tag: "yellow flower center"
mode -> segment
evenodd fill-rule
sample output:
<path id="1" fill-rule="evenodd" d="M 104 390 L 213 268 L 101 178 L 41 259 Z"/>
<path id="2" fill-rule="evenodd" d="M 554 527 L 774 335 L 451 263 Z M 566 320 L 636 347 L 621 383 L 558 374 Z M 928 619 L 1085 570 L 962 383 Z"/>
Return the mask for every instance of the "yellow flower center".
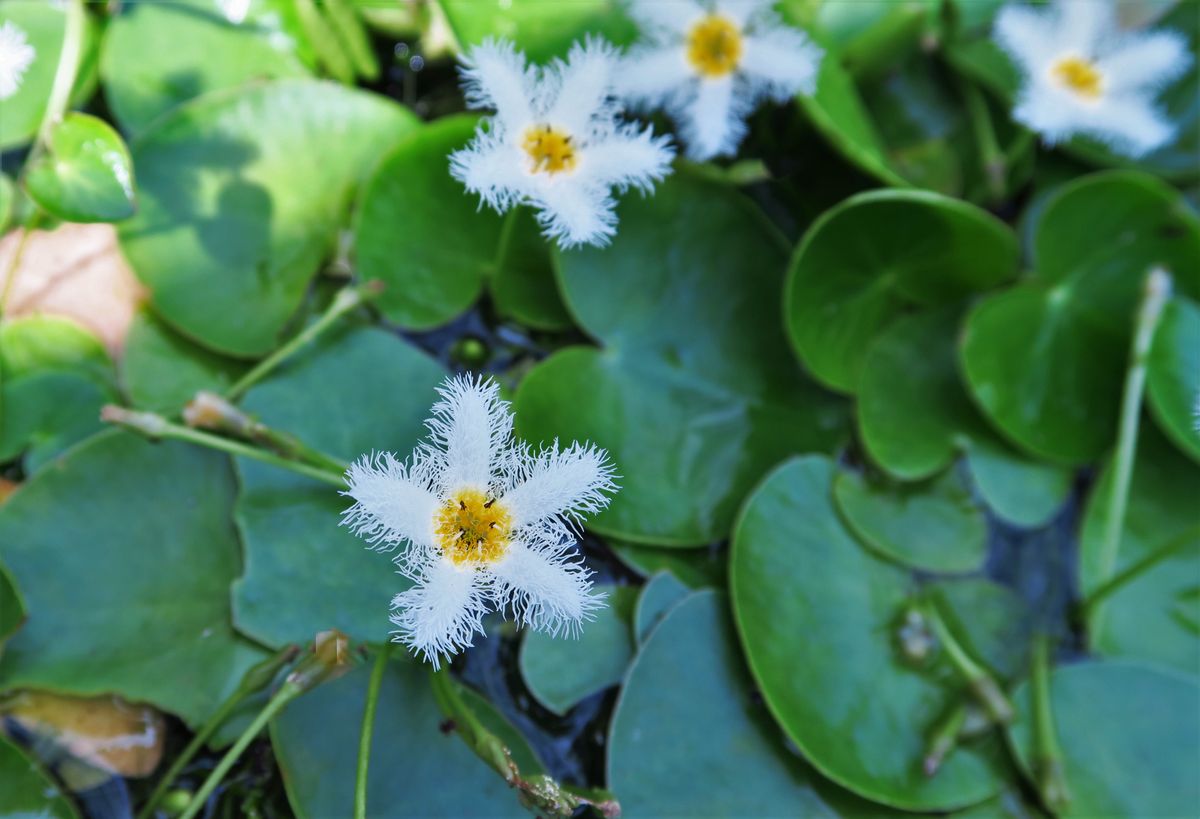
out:
<path id="1" fill-rule="evenodd" d="M 1102 76 L 1093 63 L 1080 57 L 1066 57 L 1056 62 L 1051 69 L 1054 78 L 1069 89 L 1081 96 L 1093 99 L 1099 97 L 1102 91 Z"/>
<path id="2" fill-rule="evenodd" d="M 739 29 L 736 24 L 727 18 L 718 14 L 710 14 L 694 25 L 686 37 L 687 57 L 693 68 L 699 73 L 708 77 L 720 77 L 730 73 L 737 68 L 743 52 L 743 40 Z"/>
<path id="3" fill-rule="evenodd" d="M 477 490 L 467 488 L 445 501 L 437 514 L 435 529 L 438 543 L 444 555 L 458 566 L 480 566 L 498 561 L 507 551 L 511 520 L 508 510 L 496 500 Z"/>
<path id="4" fill-rule="evenodd" d="M 552 174 L 572 170 L 577 163 L 576 147 L 570 134 L 563 130 L 547 125 L 535 125 L 527 129 L 521 145 L 532 161 L 534 171 Z"/>

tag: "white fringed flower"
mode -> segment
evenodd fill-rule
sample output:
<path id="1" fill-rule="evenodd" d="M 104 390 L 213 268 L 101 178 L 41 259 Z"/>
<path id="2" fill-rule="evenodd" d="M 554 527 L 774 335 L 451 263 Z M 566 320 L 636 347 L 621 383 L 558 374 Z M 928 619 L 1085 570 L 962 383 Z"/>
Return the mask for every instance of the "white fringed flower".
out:
<path id="1" fill-rule="evenodd" d="M 0 27 L 0 100 L 11 98 L 19 89 L 26 71 L 36 57 L 36 49 L 28 43 L 26 33 L 12 21 L 5 21 Z"/>
<path id="2" fill-rule="evenodd" d="M 1055 144 L 1078 134 L 1087 134 L 1130 156 L 1138 157 L 1170 141 L 1176 129 L 1155 104 L 1156 94 L 1186 70 L 1191 61 L 1184 38 L 1170 31 L 1122 32 L 1117 25 L 1115 2 L 1108 0 L 1057 0 L 1045 10 L 1009 4 L 997 15 L 992 36 L 1012 58 L 1022 72 L 1023 84 L 1012 116 L 1041 135 L 1047 144 Z"/>
<path id="3" fill-rule="evenodd" d="M 651 129 L 616 120 L 619 111 L 612 96 L 612 76 L 619 59 L 611 46 L 597 39 L 574 44 L 566 61 L 555 60 L 542 70 L 529 65 L 511 43 L 489 40 L 474 48 L 463 61 L 462 76 L 466 100 L 471 107 L 495 109 L 495 116 L 484 119 L 470 145 L 451 155 L 451 173 L 485 203 L 500 212 L 522 203 L 535 207 L 544 233 L 565 248 L 583 244 L 606 245 L 616 226 L 614 188 L 620 192 L 632 187 L 648 193 L 668 172 L 674 154 L 666 137 L 655 137 Z"/>
<path id="4" fill-rule="evenodd" d="M 677 122 L 690 159 L 699 160 L 735 153 L 746 132 L 745 119 L 764 98 L 783 103 L 798 93 L 813 94 L 823 52 L 806 34 L 783 23 L 773 11 L 771 0 L 631 0 L 629 11 L 641 29 L 644 40 L 633 47 L 625 59 L 617 84 L 622 97 L 641 108 L 662 107 Z"/>
<path id="5" fill-rule="evenodd" d="M 603 509 L 615 488 L 613 469 L 604 451 L 590 445 L 552 446 L 537 453 L 512 439 L 512 417 L 495 381 L 459 376 L 446 380 L 427 424 L 431 436 L 403 463 L 387 452 L 361 457 L 347 472 L 348 494 L 355 502 L 341 521 L 379 549 L 401 548 L 396 561 L 402 573 L 416 580 L 414 587 L 394 597 L 392 621 L 398 627 L 397 638 L 438 667 L 442 658 L 471 645 L 475 633 L 482 633 L 482 617 L 491 610 L 510 613 L 519 623 L 553 634 L 574 634 L 602 603 L 602 597 L 591 594 L 590 571 L 583 566 L 575 549 L 576 527 L 583 515 Z"/>

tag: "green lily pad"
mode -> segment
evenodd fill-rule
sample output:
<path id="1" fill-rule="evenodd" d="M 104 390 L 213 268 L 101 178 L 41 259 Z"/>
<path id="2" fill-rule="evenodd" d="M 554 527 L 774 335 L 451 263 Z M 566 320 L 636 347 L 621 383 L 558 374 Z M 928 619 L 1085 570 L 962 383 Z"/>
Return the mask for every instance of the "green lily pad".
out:
<path id="1" fill-rule="evenodd" d="M 1200 536 L 1196 506 L 1200 491 L 1200 467 L 1173 449 L 1154 428 L 1146 425 L 1141 429 L 1115 571 L 1119 573 L 1184 538 L 1193 540 L 1113 593 L 1104 603 L 1099 626 L 1090 637 L 1091 646 L 1105 655 L 1138 658 L 1169 664 L 1195 675 L 1200 671 Z M 1101 561 L 1102 543 L 1107 519 L 1112 476 L 1111 462 L 1091 491 L 1080 535 L 1080 570 L 1082 590 L 1086 597 L 1103 583 Z"/>
<path id="2" fill-rule="evenodd" d="M 398 659 L 390 663 L 384 675 L 377 706 L 367 793 L 367 814 L 384 819 L 395 817 L 529 817 L 505 781 L 481 761 L 453 731 L 441 731 L 442 716 L 431 692 L 426 667 Z M 271 738 L 292 809 L 300 819 L 320 819 L 351 814 L 353 805 L 358 742 L 370 668 L 365 663 L 341 678 L 324 684 L 294 701 L 271 723 Z M 463 697 L 485 725 L 506 743 L 525 776 L 541 768 L 528 744 L 482 699 L 464 688 Z"/>
<path id="3" fill-rule="evenodd" d="M 547 3 L 540 0 L 509 0 L 503 3 L 480 4 L 474 0 L 439 0 L 439 4 L 459 44 L 464 48 L 476 45 L 489 37 L 511 40 L 534 61 L 544 62 L 554 57 L 565 57 L 572 43 L 588 34 L 596 34 L 617 45 L 627 45 L 635 38 L 636 28 L 623 12 L 621 0 L 574 0 L 569 3 Z"/>
<path id="4" fill-rule="evenodd" d="M 309 80 L 282 80 L 207 94 L 177 108 L 154 124 L 132 147 L 139 178 L 139 213 L 120 227 L 121 246 L 136 274 L 150 288 L 156 312 L 176 329 L 219 352 L 242 357 L 262 356 L 276 346 L 324 258 L 331 253 L 355 188 L 384 151 L 415 126 L 415 116 L 386 98 L 332 84 Z"/>
<path id="5" fill-rule="evenodd" d="M 997 793 L 1004 778 L 999 749 L 991 738 L 965 746 L 949 757 L 936 777 L 926 778 L 921 771 L 925 733 L 953 702 L 957 687 L 947 687 L 902 664 L 892 644 L 895 622 L 907 605 L 912 581 L 907 573 L 867 552 L 845 531 L 830 498 L 835 467 L 826 457 L 810 456 L 788 461 L 769 476 L 747 500 L 733 538 L 730 584 L 737 626 L 752 673 L 777 721 L 808 759 L 828 778 L 860 795 L 905 810 L 949 810 L 981 802 Z"/>
<path id="6" fill-rule="evenodd" d="M 148 310 L 143 310 L 135 316 L 127 335 L 119 369 L 122 385 L 135 406 L 152 411 L 176 413 L 200 390 L 222 393 L 247 371 L 246 363 L 221 356 L 199 346 L 172 330 Z"/>
<path id="7" fill-rule="evenodd" d="M 1187 299 L 1175 298 L 1165 307 L 1147 364 L 1147 393 L 1150 406 L 1161 428 L 1182 451 L 1200 461 L 1200 305 Z"/>
<path id="8" fill-rule="evenodd" d="M 398 574 L 387 555 L 368 550 L 367 544 L 338 522 L 349 504 L 334 487 L 271 465 L 239 458 L 236 463 L 241 485 L 235 512 L 245 551 L 245 572 L 233 586 L 234 616 L 238 629 L 271 647 L 309 640 L 318 631 L 337 627 L 355 641 L 381 643 L 389 640 L 389 602 L 410 583 Z M 349 461 L 371 451 L 390 450 L 405 458 L 425 432 L 423 422 L 436 398 L 435 388 L 445 376 L 442 367 L 406 342 L 383 330 L 349 326 L 307 349 L 274 376 L 249 390 L 241 406 L 272 427 L 296 436 L 318 450 Z"/>
<path id="9" fill-rule="evenodd" d="M 983 578 L 972 577 L 940 580 L 930 587 L 946 624 L 968 655 L 983 663 L 1002 679 L 1011 680 L 1020 677 L 1027 664 L 1030 642 L 1035 621 L 1029 605 L 1011 589 Z"/>
<path id="10" fill-rule="evenodd" d="M 968 397 L 958 373 L 956 343 L 961 309 L 956 306 L 920 312 L 899 318 L 875 338 L 863 362 L 858 392 L 858 422 L 862 440 L 871 458 L 889 474 L 903 480 L 926 479 L 946 469 L 961 454 L 966 456 L 968 467 L 984 500 L 999 516 L 1017 525 L 1034 526 L 1044 523 L 1064 502 L 1071 487 L 1071 473 L 1063 468 L 1034 461 L 1009 447 L 989 428 Z"/>
<path id="11" fill-rule="evenodd" d="M 238 25 L 226 20 L 215 0 L 174 0 L 170 3 L 150 2 L 127 3 L 108 22 L 100 65 L 106 99 L 116 119 L 127 132 L 141 133 L 161 114 L 195 97 L 211 91 L 235 87 L 257 79 L 299 77 L 308 73 L 296 54 L 296 44 L 283 25 L 280 15 L 266 3 L 250 3 L 246 19 Z"/>
<path id="12" fill-rule="evenodd" d="M 668 571 L 662 571 L 653 575 L 643 586 L 634 610 L 634 631 L 639 644 L 644 643 L 653 629 L 674 605 L 687 596 L 690 592 L 690 588 Z"/>
<path id="13" fill-rule="evenodd" d="M 962 573 L 980 568 L 986 556 L 987 525 L 982 512 L 961 480 L 954 472 L 949 472 L 937 479 L 926 483 L 901 485 L 869 480 L 860 473 L 843 472 L 834 479 L 833 494 L 843 518 L 862 542 L 884 557 L 914 568 L 943 573 Z"/>
<path id="14" fill-rule="evenodd" d="M 752 681 L 747 677 L 729 618 L 726 596 L 713 590 L 693 593 L 672 609 L 650 636 L 633 663 L 612 719 L 608 747 L 608 787 L 619 797 L 624 817 L 697 816 L 826 816 L 887 814 L 887 810 L 865 803 L 823 781 L 802 759 L 788 750 L 785 741 L 761 704 L 754 701 Z M 687 681 L 679 685 L 663 681 Z"/>
<path id="15" fill-rule="evenodd" d="M 962 334 L 961 361 L 971 394 L 990 421 L 1015 443 L 1035 455 L 1072 466 L 1095 460 L 1114 440 L 1125 368 L 1117 363 L 1126 361 L 1136 307 L 1148 269 L 1159 264 L 1172 273 L 1177 291 L 1194 297 L 1200 294 L 1200 222 L 1176 191 L 1152 177 L 1133 172 L 1110 172 L 1088 176 L 1063 187 L 1046 206 L 1034 236 L 1035 273 L 1026 281 L 983 300 L 969 314 Z"/>
<path id="16" fill-rule="evenodd" d="M 841 438 L 844 405 L 803 380 L 790 357 L 781 327 L 767 317 L 775 315 L 784 259 L 781 241 L 749 202 L 727 187 L 678 174 L 649 198 L 627 197 L 618 208 L 621 228 L 611 247 L 555 254 L 563 299 L 581 327 L 604 348 L 576 346 L 557 352 L 526 375 L 515 399 L 517 429 L 527 441 L 589 440 L 609 450 L 624 485 L 607 510 L 589 519 L 588 526 L 603 534 L 652 545 L 689 546 L 712 542 L 726 535 L 741 497 L 768 468 L 791 452 L 831 449 Z"/>
<path id="17" fill-rule="evenodd" d="M 22 590 L 29 613 L 28 622 L 6 643 L 0 688 L 37 687 L 77 694 L 117 693 L 132 701 L 145 701 L 176 714 L 192 725 L 201 723 L 234 688 L 247 668 L 264 657 L 262 651 L 234 633 L 229 610 L 229 585 L 239 570 L 239 550 L 231 515 L 235 485 L 228 459 L 217 453 L 178 443 L 150 443 L 125 432 L 111 431 L 94 436 L 36 474 L 0 508 L 0 555 Z"/>
<path id="18" fill-rule="evenodd" d="M 45 154 L 39 155 L 28 167 L 25 185 L 30 197 L 48 212 L 61 219 L 74 222 L 116 222 L 132 216 L 136 210 L 132 163 L 128 150 L 119 134 L 104 121 L 91 115 L 71 112 L 52 129 Z"/>
<path id="19" fill-rule="evenodd" d="M 531 209 L 524 207 L 511 209 L 506 216 L 497 257 L 496 268 L 488 285 L 498 313 L 537 330 L 559 331 L 571 328 L 572 321 L 559 293 L 547 243 L 540 233 Z"/>
<path id="20" fill-rule="evenodd" d="M 689 550 L 650 547 L 610 540 L 609 546 L 617 558 L 636 573 L 648 578 L 659 572 L 669 572 L 685 584 L 689 589 L 724 588 L 727 580 L 727 556 L 725 550 L 712 548 Z"/>
<path id="21" fill-rule="evenodd" d="M 634 653 L 632 621 L 637 592 L 631 587 L 599 586 L 597 590 L 608 594 L 608 606 L 596 613 L 594 619 L 584 625 L 578 638 L 570 639 L 535 631 L 526 632 L 520 649 L 519 666 L 522 677 L 534 698 L 551 712 L 561 716 L 586 697 L 619 683 Z"/>
<path id="22" fill-rule="evenodd" d="M 955 303 L 1013 277 L 1017 267 L 1017 243 L 1011 231 L 988 213 L 964 202 L 925 191 L 872 191 L 852 197 L 825 213 L 808 231 L 791 261 L 785 298 L 789 336 L 799 357 L 813 375 L 825 385 L 844 392 L 855 392 L 871 341 L 896 318 L 911 306 L 933 306 Z"/>
<path id="23" fill-rule="evenodd" d="M 886 157 L 882 140 L 864 105 L 852 78 L 839 62 L 837 54 L 828 52 L 822 60 L 818 73 L 816 89 L 813 95 L 799 95 L 797 99 L 801 109 L 817 131 L 853 165 L 885 185 L 896 187 L 908 187 L 909 183 L 891 167 Z"/>
<path id="24" fill-rule="evenodd" d="M 5 737 L 0 734 L 0 782 L 4 782 L 4 787 L 0 792 L 0 817 L 7 819 L 37 818 L 52 819 L 78 819 L 78 814 L 56 785 L 38 766 L 36 762 Z"/>
<path id="25" fill-rule="evenodd" d="M 1195 680 L 1169 671 L 1130 662 L 1086 662 L 1055 669 L 1050 678 L 1050 699 L 1071 801 L 1062 817 L 1103 817 L 1193 816 L 1200 801 L 1200 745 L 1196 741 L 1195 725 L 1200 724 L 1200 689 Z M 1019 719 L 1010 726 L 1011 741 L 1022 769 L 1030 776 L 1036 764 L 1029 684 L 1022 684 L 1013 695 Z"/>
<path id="26" fill-rule="evenodd" d="M 11 1 L 0 3 L 0 25 L 10 21 L 25 34 L 27 43 L 37 52 L 24 74 L 18 90 L 10 97 L 0 102 L 0 151 L 18 146 L 28 141 L 37 131 L 45 113 L 61 52 L 66 26 L 65 8 L 49 2 Z M 89 16 L 85 21 L 83 53 L 71 99 L 75 103 L 83 102 L 90 95 L 95 86 L 94 52 L 97 39 L 94 25 Z"/>
<path id="27" fill-rule="evenodd" d="M 407 328 L 424 329 L 443 324 L 467 308 L 477 298 L 487 275 L 495 268 L 503 221 L 491 209 L 483 208 L 450 174 L 448 154 L 467 144 L 479 119 L 472 114 L 445 118 L 411 133 L 382 161 L 365 188 L 358 212 L 356 231 L 356 257 L 361 278 L 382 280 L 388 287 L 375 302 L 390 320 Z M 453 241 L 431 241 L 431 236 L 453 236 Z"/>
<path id="28" fill-rule="evenodd" d="M 72 320 L 55 315 L 34 315 L 4 321 L 0 328 L 0 366 L 6 379 L 14 379 L 50 370 L 65 370 L 82 374 L 102 386 L 115 387 L 112 363 L 103 345 L 95 335 Z"/>

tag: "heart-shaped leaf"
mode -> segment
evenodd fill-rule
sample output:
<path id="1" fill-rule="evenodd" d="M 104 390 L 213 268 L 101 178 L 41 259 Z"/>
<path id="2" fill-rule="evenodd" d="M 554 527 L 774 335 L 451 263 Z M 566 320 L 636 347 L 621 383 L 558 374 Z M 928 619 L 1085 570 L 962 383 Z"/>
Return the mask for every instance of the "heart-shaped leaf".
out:
<path id="1" fill-rule="evenodd" d="M 1185 298 L 1174 298 L 1164 309 L 1147 364 L 1147 393 L 1150 406 L 1161 428 L 1180 449 L 1200 461 L 1200 305 Z"/>
<path id="2" fill-rule="evenodd" d="M 673 606 L 687 596 L 690 591 L 687 585 L 679 580 L 669 571 L 661 571 L 650 577 L 641 589 L 634 611 L 634 631 L 639 644 L 644 643 L 653 629 Z"/>
<path id="3" fill-rule="evenodd" d="M 132 216 L 136 210 L 132 162 L 128 150 L 120 136 L 112 127 L 96 116 L 72 112 L 52 129 L 45 153 L 40 155 L 27 167 L 26 188 L 29 194 L 41 207 L 61 219 L 74 222 L 117 222 Z"/>
<path id="4" fill-rule="evenodd" d="M 711 542 L 727 534 L 740 498 L 769 467 L 791 452 L 831 448 L 840 438 L 842 405 L 803 380 L 789 356 L 781 327 L 768 317 L 775 315 L 784 257 L 777 235 L 749 202 L 725 186 L 678 174 L 648 199 L 629 197 L 618 207 L 622 227 L 611 246 L 556 254 L 561 293 L 578 324 L 603 344 L 603 349 L 576 346 L 557 352 L 526 375 L 515 400 L 518 430 L 527 441 L 589 440 L 610 451 L 624 486 L 607 510 L 589 520 L 588 527 L 619 538 L 666 546 L 691 546 Z"/>

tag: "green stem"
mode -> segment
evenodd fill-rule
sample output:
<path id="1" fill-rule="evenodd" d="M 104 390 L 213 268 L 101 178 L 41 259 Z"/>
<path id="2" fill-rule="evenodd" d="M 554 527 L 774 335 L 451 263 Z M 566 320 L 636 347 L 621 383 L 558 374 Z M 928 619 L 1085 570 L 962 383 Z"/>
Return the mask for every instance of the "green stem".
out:
<path id="1" fill-rule="evenodd" d="M 1089 621 L 1098 605 L 1150 569 L 1179 552 L 1195 546 L 1200 536 L 1200 528 L 1193 528 L 1136 561 L 1118 573 L 1107 582 L 1093 590 L 1083 604 L 1084 622 Z"/>
<path id="2" fill-rule="evenodd" d="M 375 714 L 385 668 L 390 650 L 390 644 L 386 644 L 378 651 L 369 682 L 361 729 L 355 789 L 354 812 L 355 819 L 366 819 L 366 809 L 368 774 Z"/>
<path id="3" fill-rule="evenodd" d="M 1171 289 L 1171 279 L 1164 269 L 1155 268 L 1147 275 L 1142 301 L 1138 312 L 1122 400 L 1117 448 L 1114 458 L 1104 533 L 1098 560 L 1098 582 L 1104 584 L 1112 578 L 1116 569 L 1135 457 L 1147 362 L 1153 338 Z M 1103 614 L 1102 605 L 1092 605 L 1090 609 L 1089 634 L 1094 637 L 1101 629 Z"/>
<path id="4" fill-rule="evenodd" d="M 0 318 L 4 315 L 7 308 L 8 301 L 13 289 L 22 258 L 32 235 L 40 222 L 42 214 L 40 210 L 35 209 L 21 228 L 22 232 L 13 254 L 8 263 L 4 278 L 3 288 L 0 292 Z"/>
<path id="5" fill-rule="evenodd" d="M 116 424 L 152 439 L 174 439 L 265 462 L 340 488 L 346 486 L 342 474 L 285 458 L 254 446 L 173 423 L 154 413 L 136 411 L 114 405 L 107 405 L 102 408 L 101 421 Z"/>
<path id="6" fill-rule="evenodd" d="M 1071 799 L 1066 779 L 1054 721 L 1049 678 L 1049 642 L 1045 635 L 1039 633 L 1034 638 L 1031 677 L 1031 692 L 1034 721 L 1035 764 L 1038 789 L 1045 806 L 1055 813 L 1062 813 Z"/>
<path id="7" fill-rule="evenodd" d="M 294 337 L 260 362 L 226 391 L 225 397 L 231 401 L 236 401 L 249 389 L 260 381 L 296 352 L 313 341 L 342 316 L 379 294 L 382 290 L 382 282 L 372 281 L 364 284 L 346 287 L 337 294 L 321 317 L 305 328 Z"/>
<path id="8" fill-rule="evenodd" d="M 296 655 L 296 647 L 288 646 L 247 671 L 238 687 L 218 708 L 164 774 L 138 814 L 138 819 L 148 819 L 158 804 L 185 767 L 210 738 L 224 723 L 245 698 L 270 684 L 276 673 Z"/>
<path id="9" fill-rule="evenodd" d="M 39 129 L 35 145 L 26 161 L 26 168 L 48 144 L 52 131 L 64 115 L 68 106 L 81 59 L 86 19 L 86 14 L 82 0 L 70 0 L 67 6 L 63 44 L 47 104 Z"/>
<path id="10" fill-rule="evenodd" d="M 928 744 L 926 754 L 923 760 L 923 770 L 926 777 L 931 777 L 935 775 L 948 755 L 958 744 L 959 737 L 966 722 L 968 711 L 966 704 L 962 702 L 955 705 L 935 726 L 932 736 Z"/>
<path id="11" fill-rule="evenodd" d="M 204 806 L 208 799 L 249 745 L 276 714 L 292 700 L 304 692 L 304 687 L 288 680 L 278 691 L 225 755 L 193 797 L 180 819 L 193 819 Z"/>
<path id="12" fill-rule="evenodd" d="M 968 655 L 959 643 L 943 619 L 936 603 L 931 601 L 926 607 L 928 619 L 942 647 L 951 663 L 965 679 L 973 694 L 992 720 L 998 723 L 1008 723 L 1014 718 L 1014 710 L 1000 685 L 985 668 Z"/>
<path id="13" fill-rule="evenodd" d="M 980 156 L 983 173 L 993 200 L 998 202 L 1003 200 L 1007 193 L 1007 164 L 1005 153 L 1000 149 L 986 101 L 982 93 L 974 83 L 964 80 L 961 85 L 965 105 Z"/>

